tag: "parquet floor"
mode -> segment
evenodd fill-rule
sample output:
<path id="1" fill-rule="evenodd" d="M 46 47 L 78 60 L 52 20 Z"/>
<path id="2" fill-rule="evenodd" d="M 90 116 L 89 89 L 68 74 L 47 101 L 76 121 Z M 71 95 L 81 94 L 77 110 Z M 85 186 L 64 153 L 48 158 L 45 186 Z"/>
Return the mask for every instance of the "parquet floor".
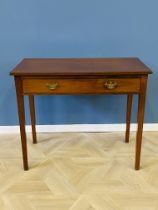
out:
<path id="1" fill-rule="evenodd" d="M 0 135 L 0 210 L 158 210 L 158 132 L 144 132 L 143 136 L 142 157 L 142 167 L 140 171 L 134 171 L 134 164 L 135 142 L 135 133 L 131 133 L 131 137 L 129 145 L 124 143 L 124 133 L 68 133 L 38 134 L 38 144 L 34 146 L 31 142 L 31 134 L 28 135 L 28 146 L 30 171 L 24 172 L 22 167 L 21 150 L 19 135 Z"/>

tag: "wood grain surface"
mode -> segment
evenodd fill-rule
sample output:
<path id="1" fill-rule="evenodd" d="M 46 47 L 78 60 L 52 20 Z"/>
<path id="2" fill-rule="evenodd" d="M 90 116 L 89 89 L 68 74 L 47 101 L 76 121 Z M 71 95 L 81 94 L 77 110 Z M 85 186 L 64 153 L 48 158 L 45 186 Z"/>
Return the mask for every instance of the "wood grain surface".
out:
<path id="1" fill-rule="evenodd" d="M 21 148 L 19 135 L 0 135 L 0 210 L 158 210 L 158 181 L 157 177 L 158 171 L 158 132 L 144 132 L 143 137 L 142 157 L 143 155 L 142 170 L 136 172 L 133 168 L 134 162 L 135 140 L 135 135 L 132 131 L 129 144 L 124 144 L 124 133 L 68 133 L 38 134 L 38 144 L 32 144 L 32 135 L 28 133 L 28 144 L 30 157 L 30 170 L 26 172 L 22 171 L 21 158 Z"/>
<path id="2" fill-rule="evenodd" d="M 148 74 L 152 73 L 150 69 L 142 62 L 137 58 L 97 58 L 71 59 L 59 59 L 45 58 L 35 59 L 31 58 L 33 59 L 25 59 L 16 66 L 11 73 L 11 75 L 17 75 L 15 76 L 26 75 L 60 75 L 114 75 L 119 75 L 123 74 L 126 75 L 131 74 L 135 75 L 140 74 Z"/>
<path id="3" fill-rule="evenodd" d="M 44 79 L 34 78 L 23 79 L 23 90 L 24 94 L 76 94 L 74 95 L 81 94 L 104 94 L 111 93 L 130 93 L 130 92 L 134 93 L 138 93 L 140 88 L 140 79 L 138 78 L 113 78 L 93 79 L 55 79 L 51 78 L 47 79 L 43 78 Z M 105 83 L 109 81 L 115 82 L 118 84 L 117 85 L 114 89 L 110 89 L 110 90 L 105 87 Z M 57 84 L 57 87 L 53 90 L 49 89 L 48 85 L 51 84 Z"/>

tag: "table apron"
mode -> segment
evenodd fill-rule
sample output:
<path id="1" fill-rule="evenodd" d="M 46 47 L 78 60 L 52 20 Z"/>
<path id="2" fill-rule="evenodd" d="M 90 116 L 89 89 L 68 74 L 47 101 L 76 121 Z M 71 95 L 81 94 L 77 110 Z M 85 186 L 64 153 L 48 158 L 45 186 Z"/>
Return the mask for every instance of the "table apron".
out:
<path id="1" fill-rule="evenodd" d="M 118 94 L 135 93 L 139 93 L 140 89 L 140 78 L 111 78 L 89 79 L 58 79 L 50 78 L 46 79 L 36 78 L 24 78 L 22 81 L 23 90 L 23 94 L 33 94 L 46 95 L 44 94 L 53 95 L 64 95 L 91 94 Z"/>

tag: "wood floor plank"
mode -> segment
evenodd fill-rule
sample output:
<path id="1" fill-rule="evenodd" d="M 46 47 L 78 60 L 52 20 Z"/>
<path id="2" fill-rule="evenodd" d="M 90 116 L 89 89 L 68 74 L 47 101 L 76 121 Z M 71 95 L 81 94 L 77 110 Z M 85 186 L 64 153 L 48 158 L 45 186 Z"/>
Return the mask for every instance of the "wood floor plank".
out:
<path id="1" fill-rule="evenodd" d="M 66 133 L 38 134 L 38 145 L 32 144 L 32 139 L 31 134 L 28 134 L 28 145 L 30 170 L 26 172 L 23 171 L 22 162 L 20 139 L 19 135 L 0 135 L 0 210 L 67 210 L 142 210 L 158 210 L 158 181 L 157 177 L 158 173 L 158 132 L 144 132 L 143 136 L 142 155 L 142 167 L 140 171 L 134 171 L 134 164 L 135 142 L 135 133 L 131 133 L 130 144 L 124 144 L 124 133 L 115 133 Z"/>

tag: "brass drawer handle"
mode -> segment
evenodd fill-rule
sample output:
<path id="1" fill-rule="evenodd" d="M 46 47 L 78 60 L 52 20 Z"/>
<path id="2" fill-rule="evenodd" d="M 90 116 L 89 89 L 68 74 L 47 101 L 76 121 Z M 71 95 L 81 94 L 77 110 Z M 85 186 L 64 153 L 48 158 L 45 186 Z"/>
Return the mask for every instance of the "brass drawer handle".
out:
<path id="1" fill-rule="evenodd" d="M 110 80 L 106 82 L 105 81 L 104 87 L 110 90 L 115 89 L 118 85 L 116 81 L 112 81 Z"/>
<path id="2" fill-rule="evenodd" d="M 58 87 L 58 83 L 56 82 L 54 83 L 47 83 L 46 85 L 50 90 L 54 90 Z"/>

